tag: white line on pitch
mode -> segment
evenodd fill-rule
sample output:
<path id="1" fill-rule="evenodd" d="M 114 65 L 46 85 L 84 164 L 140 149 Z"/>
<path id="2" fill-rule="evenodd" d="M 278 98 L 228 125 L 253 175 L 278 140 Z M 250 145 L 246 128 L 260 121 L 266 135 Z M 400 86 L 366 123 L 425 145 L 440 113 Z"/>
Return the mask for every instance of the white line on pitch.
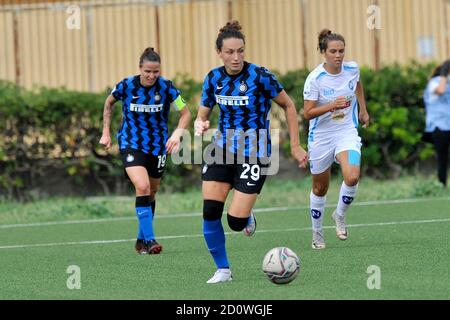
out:
<path id="1" fill-rule="evenodd" d="M 56 246 L 79 245 L 102 244 L 110 244 L 128 242 L 136 241 L 136 239 L 120 239 L 118 240 L 99 240 L 89 241 L 67 242 L 52 243 L 32 244 L 15 245 L 5 246 L 0 246 L 0 250 L 5 249 L 30 248 L 35 247 L 51 247 Z M 419 224 L 443 222 L 450 222 L 450 219 L 431 219 L 427 220 L 398 221 L 389 222 L 385 222 L 365 224 L 358 224 L 348 225 L 349 228 L 366 227 L 385 226 L 392 225 L 415 224 Z M 304 228 L 273 229 L 263 230 L 258 230 L 258 233 L 272 233 L 283 232 L 306 231 L 310 231 L 311 229 L 309 226 Z M 163 240 L 166 239 L 193 238 L 203 237 L 203 234 L 196 234 L 192 235 L 185 235 L 163 236 L 157 238 Z M 241 235 L 241 233 L 235 232 L 227 232 L 224 234 L 231 235 Z M 322 228 L 326 229 L 335 228 L 335 226 L 325 226 Z"/>
<path id="2" fill-rule="evenodd" d="M 43 222 L 19 224 L 12 224 L 0 225 L 0 229 L 30 227 L 35 227 L 57 225 L 83 224 L 94 223 L 102 223 L 118 221 L 136 220 L 134 216 L 128 217 L 118 217 L 95 219 L 80 220 L 58 221 Z M 443 198 L 423 198 L 409 199 L 387 200 L 356 202 L 351 205 L 353 206 L 385 205 L 424 202 L 439 200 L 450 200 L 447 196 Z M 253 209 L 256 213 L 260 212 L 288 211 L 291 210 L 300 210 L 309 209 L 309 206 L 299 206 L 297 207 L 282 207 L 260 208 Z M 196 212 L 194 213 L 182 213 L 166 215 L 156 215 L 155 218 L 158 219 L 177 218 L 184 217 L 195 217 L 200 216 L 203 214 Z M 336 206 L 336 204 L 327 204 L 327 208 Z"/>

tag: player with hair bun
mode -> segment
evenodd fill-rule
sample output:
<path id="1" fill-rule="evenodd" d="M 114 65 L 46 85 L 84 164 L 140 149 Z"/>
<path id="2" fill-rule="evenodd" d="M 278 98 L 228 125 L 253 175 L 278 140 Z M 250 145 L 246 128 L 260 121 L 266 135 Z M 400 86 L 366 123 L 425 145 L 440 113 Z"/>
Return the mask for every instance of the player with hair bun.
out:
<path id="1" fill-rule="evenodd" d="M 320 33 L 318 39 L 318 49 L 326 60 L 315 68 L 308 76 L 304 86 L 304 102 L 303 115 L 309 122 L 308 147 L 310 166 L 310 170 L 312 174 L 312 190 L 310 194 L 310 208 L 313 232 L 312 249 L 325 249 L 325 242 L 322 224 L 326 202 L 326 195 L 328 190 L 333 162 L 339 162 L 344 180 L 341 186 L 337 207 L 331 216 L 335 220 L 337 237 L 342 240 L 346 240 L 348 236 L 347 226 L 345 220 L 345 213 L 356 195 L 360 176 L 361 142 L 357 129 L 360 121 L 365 128 L 369 123 L 369 115 L 367 111 L 363 88 L 360 78 L 360 72 L 357 63 L 349 61 L 344 61 L 345 49 L 345 38 L 341 35 L 324 28 Z"/>
<path id="2" fill-rule="evenodd" d="M 122 100 L 122 124 L 117 136 L 126 176 L 134 185 L 136 194 L 135 207 L 139 225 L 135 249 L 138 254 L 158 254 L 162 251 L 162 247 L 155 239 L 153 227 L 153 218 L 155 214 L 155 196 L 159 188 L 166 161 L 166 154 L 176 151 L 179 147 L 183 130 L 187 128 L 191 118 L 191 114 L 179 92 L 172 82 L 160 76 L 161 60 L 159 54 L 149 47 L 142 53 L 139 62 L 140 74 L 126 78 L 119 82 L 105 101 L 103 115 L 103 132 L 99 143 L 109 150 L 112 144 L 110 129 L 113 106 L 117 100 Z M 168 138 L 168 126 L 169 114 L 171 105 L 181 114 L 176 130 Z"/>
<path id="3" fill-rule="evenodd" d="M 260 66 L 245 61 L 245 39 L 238 21 L 231 21 L 221 28 L 216 41 L 216 50 L 224 65 L 211 70 L 204 79 L 201 102 L 195 124 L 196 135 L 201 135 L 209 129 L 209 117 L 212 109 L 217 103 L 220 109 L 219 126 L 213 141 L 209 147 L 213 146 L 214 152 L 212 161 L 204 164 L 202 176 L 203 208 L 203 230 L 205 241 L 217 267 L 216 272 L 206 283 L 218 283 L 230 281 L 232 277 L 225 247 L 225 235 L 221 220 L 225 202 L 230 190 L 234 189 L 233 197 L 227 214 L 228 226 L 235 231 L 244 231 L 245 235 L 250 236 L 254 234 L 256 227 L 256 220 L 252 210 L 258 195 L 262 188 L 266 177 L 265 170 L 269 164 L 266 160 L 270 158 L 271 147 L 268 116 L 272 99 L 285 111 L 291 142 L 291 153 L 301 168 L 307 165 L 307 152 L 300 146 L 297 114 L 295 105 L 272 73 Z"/>

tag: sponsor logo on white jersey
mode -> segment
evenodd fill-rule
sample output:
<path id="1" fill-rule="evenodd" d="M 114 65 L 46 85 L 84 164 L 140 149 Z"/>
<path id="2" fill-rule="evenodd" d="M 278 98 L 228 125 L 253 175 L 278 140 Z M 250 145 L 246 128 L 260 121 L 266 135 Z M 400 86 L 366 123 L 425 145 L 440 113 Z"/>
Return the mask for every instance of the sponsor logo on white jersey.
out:
<path id="1" fill-rule="evenodd" d="M 332 88 L 325 88 L 323 91 L 324 96 L 331 96 L 335 94 L 335 90 Z"/>

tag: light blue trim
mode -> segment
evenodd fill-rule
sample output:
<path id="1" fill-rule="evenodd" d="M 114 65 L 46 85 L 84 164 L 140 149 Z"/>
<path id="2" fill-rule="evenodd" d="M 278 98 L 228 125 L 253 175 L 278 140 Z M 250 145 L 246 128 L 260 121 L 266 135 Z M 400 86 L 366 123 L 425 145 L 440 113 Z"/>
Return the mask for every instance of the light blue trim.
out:
<path id="1" fill-rule="evenodd" d="M 314 142 L 314 130 L 316 129 L 319 118 L 318 116 L 315 120 L 315 121 L 311 130 L 310 131 L 308 141 L 312 142 L 313 140 Z"/>
<path id="2" fill-rule="evenodd" d="M 327 75 L 327 72 L 324 71 L 320 73 L 316 78 L 316 80 L 320 79 L 321 77 Z"/>
<path id="3" fill-rule="evenodd" d="M 357 102 L 357 100 L 355 99 L 353 103 L 352 110 L 352 117 L 355 128 L 358 128 L 359 120 L 358 122 L 357 112 L 358 110 L 357 105 L 358 107 Z"/>
<path id="4" fill-rule="evenodd" d="M 354 67 L 346 66 L 344 64 L 344 70 L 353 70 L 358 69 L 358 67 Z"/>
<path id="5" fill-rule="evenodd" d="M 356 166 L 360 166 L 361 158 L 361 154 L 354 150 L 349 150 L 348 153 L 348 161 L 350 165 Z"/>

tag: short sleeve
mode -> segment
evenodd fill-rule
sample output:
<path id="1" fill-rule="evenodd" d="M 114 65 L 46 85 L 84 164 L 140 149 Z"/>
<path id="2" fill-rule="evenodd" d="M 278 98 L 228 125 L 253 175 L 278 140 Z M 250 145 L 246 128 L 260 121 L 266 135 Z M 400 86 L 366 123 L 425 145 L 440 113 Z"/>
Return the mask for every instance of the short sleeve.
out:
<path id="1" fill-rule="evenodd" d="M 211 73 L 205 77 L 202 89 L 201 104 L 201 105 L 209 108 L 213 108 L 216 103 L 214 93 L 214 87 L 212 83 L 211 82 Z"/>
<path id="2" fill-rule="evenodd" d="M 171 81 L 169 81 L 168 90 L 168 94 L 169 102 L 172 103 L 173 103 L 175 109 L 179 111 L 183 109 L 184 108 L 186 104 L 184 99 L 182 98 L 179 90 L 175 87 Z"/>
<path id="3" fill-rule="evenodd" d="M 304 100 L 317 101 L 318 101 L 319 97 L 319 91 L 315 79 L 310 75 L 305 82 L 304 87 L 303 94 Z"/>
<path id="4" fill-rule="evenodd" d="M 116 84 L 115 88 L 111 91 L 111 95 L 117 100 L 123 100 L 125 95 L 125 79 Z"/>
<path id="5" fill-rule="evenodd" d="M 275 76 L 265 68 L 261 67 L 261 77 L 260 79 L 264 93 L 265 96 L 271 99 L 272 99 L 278 96 L 281 91 L 283 90 L 283 86 L 279 83 Z"/>
<path id="6" fill-rule="evenodd" d="M 439 81 L 430 81 L 428 87 L 426 89 L 428 93 L 432 95 L 433 94 L 435 94 L 435 89 L 439 87 Z"/>

